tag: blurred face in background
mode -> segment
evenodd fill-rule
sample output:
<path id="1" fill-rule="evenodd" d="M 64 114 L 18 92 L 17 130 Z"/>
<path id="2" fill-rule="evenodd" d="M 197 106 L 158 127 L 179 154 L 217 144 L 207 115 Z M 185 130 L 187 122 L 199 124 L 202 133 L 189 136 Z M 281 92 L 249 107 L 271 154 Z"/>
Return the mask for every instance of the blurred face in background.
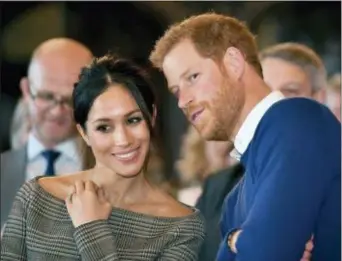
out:
<path id="1" fill-rule="evenodd" d="M 309 78 L 305 72 L 302 68 L 292 63 L 283 60 L 278 58 L 267 58 L 261 61 L 265 83 L 266 82 L 273 90 L 278 90 L 282 92 L 286 97 L 303 97 L 312 98 L 313 94 L 311 83 Z"/>
<path id="2" fill-rule="evenodd" d="M 30 65 L 28 79 L 23 80 L 21 86 L 24 96 L 28 104 L 32 127 L 33 134 L 47 147 L 52 147 L 69 138 L 75 134 L 75 125 L 72 116 L 72 110 L 71 99 L 74 83 L 78 81 L 78 76 L 82 67 L 86 65 L 91 59 L 91 53 L 81 45 L 63 40 L 65 41 L 53 41 L 48 44 L 42 46 L 37 52 Z"/>

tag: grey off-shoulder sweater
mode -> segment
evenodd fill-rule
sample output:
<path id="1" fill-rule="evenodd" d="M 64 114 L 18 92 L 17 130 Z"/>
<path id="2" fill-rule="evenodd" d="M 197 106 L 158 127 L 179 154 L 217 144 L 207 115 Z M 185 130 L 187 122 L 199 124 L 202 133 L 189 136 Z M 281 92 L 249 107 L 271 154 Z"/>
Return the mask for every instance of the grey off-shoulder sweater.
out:
<path id="1" fill-rule="evenodd" d="M 45 191 L 38 183 L 38 177 L 25 183 L 18 192 L 8 219 L 1 242 L 1 260 L 65 261 L 72 261 L 76 260 L 91 261 L 166 260 L 193 261 L 197 260 L 197 255 L 205 236 L 204 219 L 197 209 L 190 215 L 183 217 L 156 217 L 121 209 L 114 208 L 108 220 L 94 221 L 74 228 L 64 202 Z"/>

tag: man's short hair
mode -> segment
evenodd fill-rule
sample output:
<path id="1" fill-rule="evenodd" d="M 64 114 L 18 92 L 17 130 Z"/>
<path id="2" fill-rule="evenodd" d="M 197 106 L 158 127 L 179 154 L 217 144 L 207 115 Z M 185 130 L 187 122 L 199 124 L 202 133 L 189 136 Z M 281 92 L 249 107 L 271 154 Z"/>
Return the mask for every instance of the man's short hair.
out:
<path id="1" fill-rule="evenodd" d="M 213 13 L 207 13 L 188 18 L 182 22 L 171 26 L 161 38 L 156 43 L 154 49 L 150 55 L 150 59 L 153 65 L 161 70 L 165 56 L 171 51 L 173 47 L 183 40 L 188 39 L 193 43 L 197 51 L 201 56 L 210 58 L 220 63 L 228 47 L 234 47 L 240 50 L 243 54 L 246 60 L 255 70 L 262 77 L 262 71 L 258 56 L 257 45 L 255 41 L 255 38 L 244 23 L 232 17 Z"/>

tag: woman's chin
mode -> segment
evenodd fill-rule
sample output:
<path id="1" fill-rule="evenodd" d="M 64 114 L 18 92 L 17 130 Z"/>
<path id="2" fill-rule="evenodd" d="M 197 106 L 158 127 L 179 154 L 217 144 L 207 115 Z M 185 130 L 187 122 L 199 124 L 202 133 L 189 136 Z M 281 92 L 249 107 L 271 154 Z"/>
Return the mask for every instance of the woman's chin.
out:
<path id="1" fill-rule="evenodd" d="M 138 168 L 137 167 L 133 168 L 122 168 L 119 170 L 115 171 L 117 174 L 118 175 L 124 178 L 133 178 L 138 176 L 142 171 L 142 167 Z"/>

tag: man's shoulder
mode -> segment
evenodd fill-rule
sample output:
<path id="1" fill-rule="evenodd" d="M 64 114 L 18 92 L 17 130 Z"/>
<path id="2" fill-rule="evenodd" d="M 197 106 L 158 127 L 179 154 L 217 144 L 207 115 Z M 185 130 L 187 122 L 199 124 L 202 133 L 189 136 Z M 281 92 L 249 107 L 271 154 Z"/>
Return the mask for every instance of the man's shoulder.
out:
<path id="1" fill-rule="evenodd" d="M 26 146 L 23 146 L 23 147 L 16 149 L 12 149 L 5 151 L 1 153 L 1 160 L 5 160 L 13 158 L 20 157 L 24 155 L 25 155 L 26 151 Z"/>
<path id="2" fill-rule="evenodd" d="M 9 150 L 2 153 L 1 154 L 1 178 L 2 180 L 6 178 L 7 177 L 11 180 L 12 180 L 16 177 L 21 176 L 20 173 L 13 174 L 13 172 L 21 170 L 24 168 L 26 161 L 26 146 L 25 146 L 18 149 Z"/>
<path id="3" fill-rule="evenodd" d="M 332 114 L 328 107 L 312 99 L 307 98 L 303 97 L 294 97 L 292 98 L 286 98 L 274 103 L 266 113 L 265 118 L 269 116 L 276 116 L 274 115 L 280 116 L 280 120 L 292 119 L 297 119 L 301 117 L 310 116 L 310 118 L 314 119 L 325 114 L 326 115 Z"/>
<path id="4" fill-rule="evenodd" d="M 258 126 L 254 136 L 251 148 L 255 149 L 256 156 L 261 155 L 259 149 L 270 152 L 273 151 L 273 157 L 275 154 L 275 150 L 286 150 L 290 151 L 299 147 L 306 150 L 313 150 L 320 156 L 328 151 L 335 151 L 340 150 L 340 144 L 336 141 L 340 140 L 341 124 L 333 114 L 328 107 L 318 102 L 311 99 L 310 98 L 288 98 L 277 102 L 265 113 Z"/>
<path id="5" fill-rule="evenodd" d="M 265 114 L 261 120 L 258 127 L 260 135 L 260 129 L 276 131 L 277 134 L 292 133 L 301 133 L 309 129 L 311 134 L 319 131 L 317 128 L 327 131 L 332 128 L 337 130 L 339 123 L 328 107 L 312 99 L 299 97 L 294 98 L 286 98 L 275 103 Z"/>

